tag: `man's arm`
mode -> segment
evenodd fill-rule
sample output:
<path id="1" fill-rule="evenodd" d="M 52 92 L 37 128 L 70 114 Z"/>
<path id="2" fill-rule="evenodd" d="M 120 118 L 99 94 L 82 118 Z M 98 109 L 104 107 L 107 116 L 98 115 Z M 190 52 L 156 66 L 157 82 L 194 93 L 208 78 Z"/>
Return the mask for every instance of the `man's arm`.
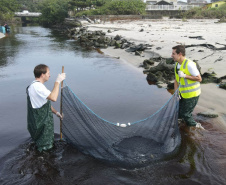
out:
<path id="1" fill-rule="evenodd" d="M 194 76 L 186 75 L 185 78 L 190 80 L 195 81 L 201 82 L 202 80 L 202 78 L 200 74 L 198 76 Z"/>
<path id="2" fill-rule="evenodd" d="M 63 119 L 63 113 L 62 115 L 53 108 L 53 106 L 51 106 L 51 110 L 55 115 L 56 113 L 56 116 L 60 118 L 62 121 Z"/>
<path id="3" fill-rule="evenodd" d="M 59 85 L 66 77 L 65 73 L 61 73 L 63 74 L 59 74 L 54 85 L 54 87 L 52 91 L 48 97 L 47 98 L 47 99 L 55 102 L 56 100 L 57 102 L 57 98 L 59 93 Z"/>
<path id="4" fill-rule="evenodd" d="M 51 111 L 55 114 L 58 112 L 52 107 L 54 106 L 51 106 Z"/>
<path id="5" fill-rule="evenodd" d="M 55 100 L 56 102 L 58 97 L 59 91 L 59 83 L 57 82 L 55 82 L 54 87 L 52 91 L 48 97 L 47 98 L 47 99 L 55 102 Z"/>

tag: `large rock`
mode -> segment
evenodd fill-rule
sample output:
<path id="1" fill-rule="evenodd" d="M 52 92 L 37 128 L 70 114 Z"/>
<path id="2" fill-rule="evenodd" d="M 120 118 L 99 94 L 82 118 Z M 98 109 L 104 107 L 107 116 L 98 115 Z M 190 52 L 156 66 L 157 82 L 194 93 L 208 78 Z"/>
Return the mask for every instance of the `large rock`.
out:
<path id="1" fill-rule="evenodd" d="M 200 82 L 204 84 L 209 83 L 220 83 L 221 81 L 221 79 L 214 76 L 217 74 L 213 72 L 211 73 L 205 72 L 205 73 L 201 75 L 202 79 L 202 82 Z"/>
<path id="2" fill-rule="evenodd" d="M 67 18 L 66 20 L 65 18 L 65 21 L 63 23 L 64 26 L 73 28 L 76 27 L 81 27 L 82 25 L 81 21 L 78 19 Z"/>
<path id="3" fill-rule="evenodd" d="M 218 86 L 221 88 L 226 90 L 226 83 L 222 83 Z"/>
<path id="4" fill-rule="evenodd" d="M 165 60 L 164 62 L 161 62 L 156 66 L 149 69 L 147 77 L 147 80 L 155 82 L 161 81 L 165 83 L 170 83 L 168 82 L 174 80 L 175 76 L 174 75 L 174 65 L 166 64 Z"/>

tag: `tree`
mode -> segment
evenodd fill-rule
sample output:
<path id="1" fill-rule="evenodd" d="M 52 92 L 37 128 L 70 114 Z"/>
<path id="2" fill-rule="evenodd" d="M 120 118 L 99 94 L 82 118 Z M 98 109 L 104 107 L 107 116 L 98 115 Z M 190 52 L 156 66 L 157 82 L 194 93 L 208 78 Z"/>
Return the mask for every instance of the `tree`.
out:
<path id="1" fill-rule="evenodd" d="M 147 13 L 145 11 L 146 5 L 143 1 L 139 0 L 102 0 L 106 2 L 100 7 L 98 7 L 94 10 L 93 10 L 82 12 L 77 13 L 76 16 L 87 15 L 138 15 Z M 96 6 L 101 1 L 96 1 Z"/>
<path id="2" fill-rule="evenodd" d="M 17 0 L 17 1 L 20 5 L 20 11 L 27 10 L 29 10 L 29 12 L 39 12 L 38 5 L 42 0 Z"/>
<path id="3" fill-rule="evenodd" d="M 42 15 L 40 18 L 40 20 L 43 24 L 48 25 L 53 25 L 64 21 L 65 18 L 68 17 L 68 1 L 66 0 L 45 0 L 40 4 L 40 8 Z"/>
<path id="4" fill-rule="evenodd" d="M 108 2 L 112 0 L 70 0 L 69 3 L 70 9 L 72 10 L 76 9 L 77 11 L 84 10 L 87 8 L 91 9 L 92 8 L 97 8 L 102 6 Z"/>
<path id="5" fill-rule="evenodd" d="M 145 13 L 146 4 L 140 0 L 113 0 L 106 4 L 103 8 L 108 12 L 113 15 L 134 15 L 141 14 Z"/>
<path id="6" fill-rule="evenodd" d="M 6 21 L 11 20 L 14 16 L 14 14 L 17 10 L 19 6 L 19 5 L 16 0 L 0 0 L 0 20 L 2 20 Z"/>

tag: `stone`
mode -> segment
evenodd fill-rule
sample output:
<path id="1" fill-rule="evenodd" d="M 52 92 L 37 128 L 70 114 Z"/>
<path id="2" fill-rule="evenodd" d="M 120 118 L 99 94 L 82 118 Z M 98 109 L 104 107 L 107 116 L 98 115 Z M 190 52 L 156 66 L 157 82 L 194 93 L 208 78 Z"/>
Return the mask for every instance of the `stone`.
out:
<path id="1" fill-rule="evenodd" d="M 114 37 L 114 40 L 121 40 L 121 36 L 117 35 Z"/>
<path id="2" fill-rule="evenodd" d="M 226 83 L 221 83 L 220 85 L 219 83 L 219 87 L 226 90 Z"/>
<path id="3" fill-rule="evenodd" d="M 167 84 L 167 89 L 174 89 L 174 83 L 170 82 Z"/>
<path id="4" fill-rule="evenodd" d="M 202 82 L 200 82 L 204 84 L 209 83 L 220 83 L 221 81 L 221 79 L 214 76 L 217 75 L 213 72 L 211 73 L 205 72 L 205 73 L 201 75 L 202 79 Z"/>
<path id="5" fill-rule="evenodd" d="M 141 56 L 141 52 L 137 51 L 136 50 L 135 55 Z"/>
<path id="6" fill-rule="evenodd" d="M 207 112 L 209 111 L 205 112 L 201 112 L 196 115 L 210 118 L 214 118 L 218 117 L 218 114 L 211 112 Z"/>

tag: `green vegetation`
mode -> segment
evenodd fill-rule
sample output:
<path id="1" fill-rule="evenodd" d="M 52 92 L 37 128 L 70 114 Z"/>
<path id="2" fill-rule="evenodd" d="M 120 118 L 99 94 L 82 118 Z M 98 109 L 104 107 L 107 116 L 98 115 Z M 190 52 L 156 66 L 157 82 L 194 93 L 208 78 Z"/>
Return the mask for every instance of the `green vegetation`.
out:
<path id="1" fill-rule="evenodd" d="M 27 10 L 31 12 L 41 12 L 42 16 L 38 18 L 40 22 L 46 25 L 52 25 L 63 22 L 66 17 L 68 17 L 68 11 L 71 10 L 77 12 L 76 16 L 89 15 L 131 15 L 145 14 L 145 9 L 146 5 L 143 1 L 139 0 L 0 0 L 0 20 L 6 21 L 12 19 L 14 15 L 14 12 L 19 11 Z M 37 17 L 36 20 L 37 22 Z"/>
<path id="2" fill-rule="evenodd" d="M 182 16 L 184 18 L 196 18 L 194 19 L 211 18 L 209 19 L 213 18 L 222 19 L 220 18 L 226 17 L 226 3 L 222 5 L 218 8 L 214 8 L 206 9 L 202 7 L 203 8 L 194 8 L 183 13 Z"/>
<path id="3" fill-rule="evenodd" d="M 39 3 L 43 1 L 44 0 L 18 0 L 16 1 L 20 4 L 19 11 L 28 10 L 31 12 L 38 12 L 40 11 L 38 7 Z"/>
<path id="4" fill-rule="evenodd" d="M 2 21 L 6 21 L 11 20 L 14 16 L 14 12 L 18 9 L 19 5 L 16 0 L 0 0 L 0 20 Z"/>
<path id="5" fill-rule="evenodd" d="M 86 8 L 90 9 L 93 8 L 97 8 L 102 6 L 108 2 L 112 0 L 70 0 L 69 3 L 69 9 L 75 11 L 85 10 Z"/>
<path id="6" fill-rule="evenodd" d="M 103 6 L 99 7 L 96 6 L 96 9 L 82 11 L 76 14 L 76 16 L 89 15 L 134 15 L 145 14 L 145 10 L 146 4 L 140 0 L 114 0 L 110 1 L 105 0 L 105 3 L 103 3 Z"/>
<path id="7" fill-rule="evenodd" d="M 40 21 L 45 24 L 50 25 L 56 24 L 62 22 L 68 15 L 68 10 L 71 10 L 77 12 L 76 16 L 89 15 L 125 15 L 134 14 L 132 15 L 140 14 L 144 14 L 145 10 L 146 4 L 144 3 L 140 0 L 43 0 L 40 4 L 39 9 L 41 10 L 42 16 L 40 17 Z"/>
<path id="8" fill-rule="evenodd" d="M 44 1 L 40 3 L 39 8 L 41 11 L 42 15 L 40 18 L 40 20 L 43 24 L 48 25 L 52 25 L 63 22 L 64 20 L 68 15 L 68 1 L 66 0 L 44 0 Z"/>

